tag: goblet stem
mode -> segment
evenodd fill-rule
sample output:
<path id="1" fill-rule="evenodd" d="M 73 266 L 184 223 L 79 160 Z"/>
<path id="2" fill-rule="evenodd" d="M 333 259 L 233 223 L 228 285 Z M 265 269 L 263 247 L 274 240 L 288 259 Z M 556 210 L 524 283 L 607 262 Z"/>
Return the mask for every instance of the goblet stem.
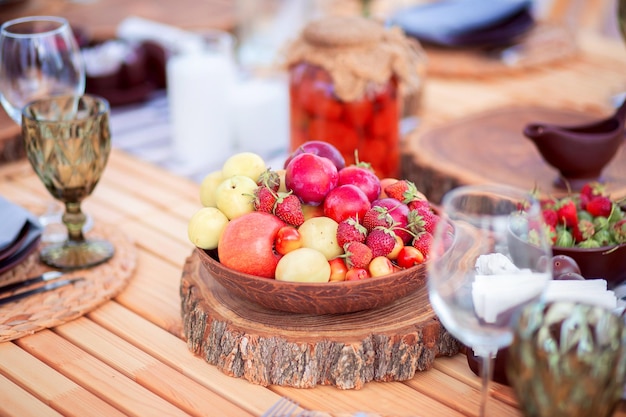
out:
<path id="1" fill-rule="evenodd" d="M 68 230 L 68 240 L 78 243 L 86 241 L 83 234 L 83 227 L 86 221 L 86 215 L 81 211 L 80 202 L 66 202 L 66 210 L 63 215 L 62 219 Z"/>
<path id="2" fill-rule="evenodd" d="M 493 370 L 493 366 L 494 358 L 490 356 L 482 357 L 482 366 L 481 373 L 482 383 L 481 394 L 480 417 L 486 417 L 487 413 L 487 407 L 489 399 L 489 393 Z"/>

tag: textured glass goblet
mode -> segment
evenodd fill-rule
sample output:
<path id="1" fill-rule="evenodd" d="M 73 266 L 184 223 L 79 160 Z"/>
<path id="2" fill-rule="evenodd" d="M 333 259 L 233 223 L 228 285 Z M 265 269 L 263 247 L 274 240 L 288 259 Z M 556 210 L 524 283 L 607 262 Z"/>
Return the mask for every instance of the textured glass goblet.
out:
<path id="1" fill-rule="evenodd" d="M 81 201 L 89 196 L 97 184 L 106 165 L 111 147 L 109 120 L 110 105 L 105 99 L 90 95 L 70 96 L 55 96 L 34 101 L 24 107 L 22 115 L 22 132 L 27 156 L 33 168 L 52 196 L 65 204 L 63 222 L 68 230 L 68 239 L 63 242 L 51 244 L 43 247 L 41 254 L 42 261 L 51 266 L 62 269 L 74 269 L 90 267 L 104 262 L 113 256 L 114 248 L 110 243 L 104 240 L 86 239 L 82 232 L 86 218 L 81 209 Z"/>

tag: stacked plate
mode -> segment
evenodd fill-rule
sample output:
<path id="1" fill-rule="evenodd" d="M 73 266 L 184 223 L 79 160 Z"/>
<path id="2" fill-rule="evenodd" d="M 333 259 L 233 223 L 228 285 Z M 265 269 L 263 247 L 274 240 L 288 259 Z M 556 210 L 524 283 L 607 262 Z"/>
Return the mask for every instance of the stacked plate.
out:
<path id="1" fill-rule="evenodd" d="M 0 274 L 3 274 L 16 266 L 20 263 L 37 248 L 42 232 L 42 228 L 37 219 L 34 215 L 23 208 L 1 197 L 0 198 Z"/>
<path id="2" fill-rule="evenodd" d="M 533 27 L 534 21 L 531 11 L 532 1 L 528 0 L 443 0 L 421 5 L 411 6 L 400 10 L 392 16 L 388 24 L 398 26 L 404 30 L 406 34 L 415 38 L 427 45 L 432 45 L 455 48 L 476 47 L 485 48 L 496 47 L 510 44 Z"/>

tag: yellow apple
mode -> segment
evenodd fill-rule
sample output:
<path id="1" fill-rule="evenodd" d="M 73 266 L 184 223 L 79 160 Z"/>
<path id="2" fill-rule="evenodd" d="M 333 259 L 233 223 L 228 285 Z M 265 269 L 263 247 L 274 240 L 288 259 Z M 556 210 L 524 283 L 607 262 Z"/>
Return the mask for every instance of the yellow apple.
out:
<path id="1" fill-rule="evenodd" d="M 212 172 L 205 176 L 201 183 L 200 188 L 200 200 L 203 206 L 208 207 L 217 207 L 216 202 L 215 196 L 215 192 L 219 184 L 223 181 L 222 172 L 221 170 L 217 170 Z"/>
<path id="2" fill-rule="evenodd" d="M 264 160 L 260 155 L 250 152 L 240 152 L 229 157 L 224 163 L 222 167 L 222 176 L 224 179 L 237 175 L 242 175 L 248 177 L 256 182 L 261 174 L 267 169 Z"/>
<path id="3" fill-rule="evenodd" d="M 283 256 L 278 262 L 275 273 L 276 280 L 280 281 L 303 282 L 328 282 L 330 278 L 331 270 L 330 266 L 324 254 L 314 249 L 308 248 L 300 248 L 292 251 Z"/>
<path id="4" fill-rule="evenodd" d="M 254 200 L 254 192 L 258 186 L 255 181 L 248 177 L 243 175 L 236 175 L 223 180 L 216 189 L 215 196 L 216 204 L 217 208 L 221 211 L 231 220 L 236 218 L 244 214 L 254 211 L 253 198 Z"/>
<path id="5" fill-rule="evenodd" d="M 306 220 L 298 229 L 300 233 L 303 247 L 314 249 L 322 253 L 328 261 L 345 253 L 339 245 L 336 238 L 338 225 L 336 221 L 328 217 L 314 217 Z"/>
<path id="6" fill-rule="evenodd" d="M 213 249 L 217 248 L 220 237 L 229 220 L 220 210 L 214 207 L 203 207 L 192 216 L 188 224 L 188 236 L 191 242 L 196 246 L 203 249 Z"/>

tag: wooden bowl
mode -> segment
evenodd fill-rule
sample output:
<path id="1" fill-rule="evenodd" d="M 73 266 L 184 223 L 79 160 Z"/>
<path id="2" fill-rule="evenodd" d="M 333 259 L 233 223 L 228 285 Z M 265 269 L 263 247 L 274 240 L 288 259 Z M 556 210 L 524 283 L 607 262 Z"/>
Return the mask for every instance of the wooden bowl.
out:
<path id="1" fill-rule="evenodd" d="M 381 277 L 374 277 L 359 281 L 351 281 L 320 283 L 300 283 L 279 281 L 238 272 L 220 264 L 216 250 L 206 251 L 197 248 L 201 263 L 222 286 L 241 297 L 270 309 L 301 314 L 341 314 L 383 307 L 426 286 L 426 265 L 422 264 L 411 268 Z"/>
<path id="2" fill-rule="evenodd" d="M 594 248 L 572 248 L 552 247 L 553 255 L 567 255 L 574 259 L 577 263 L 581 271 L 581 275 L 587 279 L 601 278 L 606 280 L 609 290 L 625 282 L 626 282 L 626 244 L 621 244 L 617 246 Z"/>

